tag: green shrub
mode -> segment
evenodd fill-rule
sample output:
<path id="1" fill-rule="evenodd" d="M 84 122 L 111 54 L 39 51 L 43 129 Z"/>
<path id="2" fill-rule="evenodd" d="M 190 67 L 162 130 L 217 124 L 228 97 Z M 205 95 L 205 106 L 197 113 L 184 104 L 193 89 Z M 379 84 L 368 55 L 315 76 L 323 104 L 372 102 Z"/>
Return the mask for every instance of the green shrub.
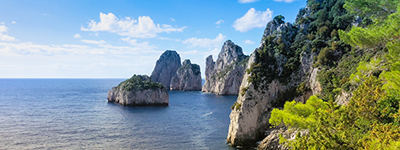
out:
<path id="1" fill-rule="evenodd" d="M 154 89 L 165 89 L 165 88 L 161 83 L 151 82 L 150 77 L 149 77 L 146 75 L 136 75 L 136 74 L 131 77 L 131 78 L 124 81 L 119 84 L 118 86 L 122 86 L 123 84 L 123 89 L 129 91 L 141 90 Z"/>
<path id="2" fill-rule="evenodd" d="M 250 87 L 245 87 L 241 89 L 240 92 L 241 96 L 244 96 L 247 91 L 249 88 Z"/>
<path id="3" fill-rule="evenodd" d="M 233 109 L 238 110 L 239 110 L 241 106 L 241 103 L 238 103 L 236 100 L 235 102 L 231 107 L 232 111 Z"/>

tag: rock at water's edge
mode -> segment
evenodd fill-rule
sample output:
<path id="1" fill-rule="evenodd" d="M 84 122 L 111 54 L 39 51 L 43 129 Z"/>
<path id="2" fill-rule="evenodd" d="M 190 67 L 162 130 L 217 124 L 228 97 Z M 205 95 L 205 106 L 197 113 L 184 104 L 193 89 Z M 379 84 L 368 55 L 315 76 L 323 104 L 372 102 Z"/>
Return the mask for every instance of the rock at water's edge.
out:
<path id="1" fill-rule="evenodd" d="M 158 60 L 157 59 L 156 65 L 152 73 L 151 78 L 152 82 L 157 82 L 162 84 L 163 86 L 168 88 L 169 90 L 171 80 L 175 75 L 179 67 L 180 69 L 181 65 L 181 59 L 179 55 L 176 51 L 168 50 L 162 54 Z"/>
<path id="2" fill-rule="evenodd" d="M 265 131 L 269 129 L 269 119 L 271 115 L 271 111 L 277 106 L 277 102 L 281 103 L 285 101 L 296 99 L 304 102 L 310 95 L 319 93 L 320 89 L 319 82 L 315 79 L 318 69 L 312 67 L 315 56 L 312 54 L 305 53 L 301 55 L 299 69 L 290 73 L 290 76 L 285 76 L 284 80 L 277 78 L 269 78 L 272 76 L 267 76 L 257 82 L 258 86 L 256 86 L 248 80 L 251 76 L 251 70 L 249 73 L 245 73 L 240 89 L 240 93 L 230 115 L 230 120 L 229 131 L 227 141 L 231 146 L 249 146 L 253 145 L 258 141 L 266 137 Z M 274 40 L 281 37 L 283 43 L 289 47 L 291 46 L 290 39 L 293 39 L 296 34 L 296 30 L 290 23 L 278 22 L 274 20 L 267 24 L 263 38 L 264 39 L 273 33 Z M 283 71 L 283 66 L 288 59 L 286 56 L 276 53 L 273 71 L 275 76 L 280 77 Z M 307 87 L 311 87 L 311 90 L 298 97 L 284 97 L 290 94 L 291 91 L 296 89 L 303 81 Z M 261 46 L 254 51 L 250 56 L 246 69 L 251 69 L 251 65 L 259 63 L 256 58 L 258 50 L 263 50 L 265 45 L 264 40 L 263 40 Z"/>
<path id="3" fill-rule="evenodd" d="M 169 102 L 169 95 L 167 89 L 159 83 L 151 82 L 150 77 L 143 75 L 145 76 L 138 75 L 134 75 L 133 77 L 121 83 L 117 86 L 108 91 L 108 95 L 107 96 L 108 102 L 112 102 L 119 103 L 123 105 L 140 106 L 168 106 Z"/>

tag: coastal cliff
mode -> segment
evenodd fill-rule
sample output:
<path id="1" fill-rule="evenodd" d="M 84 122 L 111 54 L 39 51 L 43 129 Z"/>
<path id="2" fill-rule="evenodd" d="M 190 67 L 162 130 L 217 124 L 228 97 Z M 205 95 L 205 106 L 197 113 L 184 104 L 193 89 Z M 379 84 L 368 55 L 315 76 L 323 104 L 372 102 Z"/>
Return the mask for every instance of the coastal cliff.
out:
<path id="1" fill-rule="evenodd" d="M 245 72 L 245 67 L 247 60 L 248 56 L 244 55 L 241 47 L 235 44 L 230 40 L 229 40 L 224 43 L 218 56 L 218 58 L 215 63 L 211 55 L 206 58 L 205 83 L 202 88 L 202 92 L 208 92 L 215 93 L 219 95 L 237 95 Z"/>
<path id="2" fill-rule="evenodd" d="M 306 7 L 300 10 L 293 24 L 284 21 L 284 17 L 279 15 L 267 24 L 263 34 L 260 47 L 256 48 L 250 56 L 246 66 L 246 71 L 241 84 L 238 99 L 231 108 L 229 132 L 227 138 L 227 142 L 233 146 L 255 146 L 257 142 L 262 140 L 267 137 L 260 148 L 267 149 L 272 147 L 286 149 L 278 144 L 276 138 L 276 133 L 283 132 L 279 127 L 274 129 L 274 132 L 265 132 L 271 128 L 269 121 L 272 109 L 283 109 L 285 102 L 294 100 L 301 103 L 306 103 L 310 96 L 316 95 L 321 99 L 325 101 L 335 101 L 340 105 L 347 105 L 353 96 L 353 91 L 361 84 L 356 84 L 350 76 L 358 71 L 354 65 L 364 61 L 368 61 L 374 57 L 380 57 L 381 51 L 361 50 L 352 47 L 339 39 L 339 30 L 349 30 L 356 23 L 360 26 L 359 19 L 357 19 L 343 8 L 344 1 L 335 1 L 327 0 L 325 1 L 308 1 Z"/>
<path id="3" fill-rule="evenodd" d="M 241 83 L 238 99 L 232 107 L 232 111 L 230 115 L 230 123 L 227 141 L 231 146 L 251 146 L 266 137 L 265 131 L 269 129 L 269 119 L 273 108 L 283 107 L 284 102 L 289 100 L 306 101 L 311 95 L 320 93 L 319 83 L 316 78 L 318 71 L 313 65 L 315 54 L 304 52 L 297 52 L 289 49 L 293 44 L 296 38 L 302 38 L 303 34 L 299 34 L 299 29 L 291 24 L 283 21 L 283 16 L 278 16 L 268 23 L 263 36 L 260 47 L 251 54 L 246 67 L 246 72 Z M 293 60 L 294 55 L 300 55 L 297 59 Z"/>
<path id="4" fill-rule="evenodd" d="M 192 64 L 189 59 L 186 59 L 183 63 L 181 67 L 177 70 L 176 75 L 172 78 L 170 86 L 170 90 L 193 91 L 200 91 L 201 89 L 201 74 L 199 65 L 195 64 Z"/>
<path id="5" fill-rule="evenodd" d="M 169 102 L 169 97 L 167 89 L 159 83 L 151 82 L 150 76 L 142 75 L 135 75 L 121 83 L 117 86 L 108 91 L 108 95 L 107 96 L 108 102 L 112 102 L 117 103 L 124 105 L 139 106 L 152 106 L 156 105 L 164 106 L 168 106 Z"/>

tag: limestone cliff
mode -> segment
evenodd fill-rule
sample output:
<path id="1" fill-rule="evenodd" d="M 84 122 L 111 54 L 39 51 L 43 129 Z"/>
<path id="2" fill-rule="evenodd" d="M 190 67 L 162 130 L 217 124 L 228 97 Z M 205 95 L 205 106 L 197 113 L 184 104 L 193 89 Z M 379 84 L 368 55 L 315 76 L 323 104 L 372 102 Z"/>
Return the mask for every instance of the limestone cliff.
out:
<path id="1" fill-rule="evenodd" d="M 281 135 L 286 139 L 290 141 L 295 139 L 297 134 L 300 133 L 301 136 L 308 134 L 308 130 L 298 130 L 291 128 L 293 129 L 287 129 L 286 127 L 282 127 L 280 128 L 272 128 L 267 130 L 265 134 L 268 135 L 265 139 L 263 139 L 257 147 L 258 150 L 286 150 L 291 149 L 281 144 L 280 143 L 280 138 L 279 136 Z"/>
<path id="2" fill-rule="evenodd" d="M 160 83 L 169 90 L 171 80 L 175 75 L 179 67 L 180 69 L 181 65 L 181 59 L 179 55 L 176 51 L 168 50 L 162 54 L 158 60 L 157 59 L 156 65 L 151 75 L 151 78 L 153 82 L 157 82 Z"/>
<path id="3" fill-rule="evenodd" d="M 201 89 L 201 76 L 200 69 L 199 65 L 190 63 L 190 60 L 186 59 L 183 63 L 182 65 L 177 71 L 174 77 L 172 78 L 170 86 L 170 90 L 174 90 L 191 91 L 200 91 Z"/>
<path id="4" fill-rule="evenodd" d="M 282 107 L 285 101 L 296 99 L 299 101 L 306 101 L 313 93 L 318 94 L 318 82 L 315 78 L 317 71 L 312 66 L 315 55 L 310 53 L 303 52 L 297 60 L 292 57 L 297 52 L 291 51 L 292 43 L 299 36 L 304 36 L 298 34 L 298 28 L 289 23 L 288 24 L 276 17 L 268 24 L 263 36 L 260 47 L 251 54 L 246 67 L 249 71 L 245 73 L 240 88 L 240 93 L 236 102 L 232 107 L 232 111 L 230 115 L 230 124 L 227 142 L 233 146 L 250 146 L 266 137 L 265 131 L 269 128 L 269 120 L 272 109 L 278 107 Z M 287 67 L 294 66 L 292 62 L 297 62 L 299 67 Z"/>
<path id="5" fill-rule="evenodd" d="M 234 146 L 253 146 L 257 142 L 268 136 L 270 140 L 266 139 L 264 147 L 270 147 L 280 148 L 276 145 L 267 145 L 272 141 L 276 141 L 276 135 L 270 135 L 277 132 L 264 133 L 269 127 L 270 112 L 275 108 L 282 108 L 285 102 L 294 100 L 304 103 L 312 95 L 316 95 L 320 98 L 327 101 L 334 100 L 339 104 L 347 104 L 352 96 L 352 91 L 359 85 L 353 85 L 350 78 L 357 70 L 353 64 L 358 64 L 368 53 L 371 57 L 377 54 L 375 52 L 359 50 L 353 48 L 340 40 L 339 30 L 344 30 L 349 29 L 354 25 L 361 23 L 359 19 L 344 9 L 344 1 L 328 1 L 319 0 L 315 1 L 308 1 L 305 8 L 300 9 L 294 24 L 285 22 L 283 16 L 277 16 L 271 21 L 267 25 L 258 48 L 251 54 L 246 67 L 246 73 L 241 84 L 238 98 L 236 102 L 232 107 L 231 118 L 227 140 L 228 143 Z"/>
<path id="6" fill-rule="evenodd" d="M 112 102 L 119 103 L 123 105 L 142 106 L 148 106 L 157 105 L 168 106 L 169 101 L 169 97 L 167 89 L 159 83 L 151 82 L 150 77 L 143 75 L 134 75 L 129 79 L 121 83 L 117 86 L 108 91 L 108 95 L 107 96 L 108 102 Z"/>
<path id="7" fill-rule="evenodd" d="M 205 83 L 202 88 L 202 92 L 210 92 L 215 93 L 221 95 L 237 95 L 239 91 L 239 88 L 241 84 L 243 76 L 245 72 L 245 67 L 247 60 L 248 56 L 244 55 L 241 47 L 233 43 L 233 42 L 229 40 L 224 43 L 218 56 L 218 58 L 215 63 L 211 55 L 206 58 Z"/>

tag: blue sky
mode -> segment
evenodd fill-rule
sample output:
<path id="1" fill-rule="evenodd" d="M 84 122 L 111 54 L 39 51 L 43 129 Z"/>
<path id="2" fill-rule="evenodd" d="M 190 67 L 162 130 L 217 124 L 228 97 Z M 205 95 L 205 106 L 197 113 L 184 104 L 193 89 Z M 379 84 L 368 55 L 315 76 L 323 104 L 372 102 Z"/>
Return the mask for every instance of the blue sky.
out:
<path id="1" fill-rule="evenodd" d="M 211 54 L 216 58 L 224 41 L 229 39 L 243 48 L 244 54 L 249 54 L 258 47 L 267 22 L 277 15 L 284 15 L 287 22 L 293 22 L 300 8 L 305 7 L 307 0 L 185 0 L 98 0 L 94 1 L 84 0 L 68 0 L 64 1 L 46 0 L 1 0 L 0 5 L 0 78 L 128 78 L 135 74 L 145 74 L 150 75 L 159 56 L 166 50 L 176 50 L 180 55 L 182 60 L 191 59 L 192 63 L 200 64 L 204 79 L 205 58 Z"/>

